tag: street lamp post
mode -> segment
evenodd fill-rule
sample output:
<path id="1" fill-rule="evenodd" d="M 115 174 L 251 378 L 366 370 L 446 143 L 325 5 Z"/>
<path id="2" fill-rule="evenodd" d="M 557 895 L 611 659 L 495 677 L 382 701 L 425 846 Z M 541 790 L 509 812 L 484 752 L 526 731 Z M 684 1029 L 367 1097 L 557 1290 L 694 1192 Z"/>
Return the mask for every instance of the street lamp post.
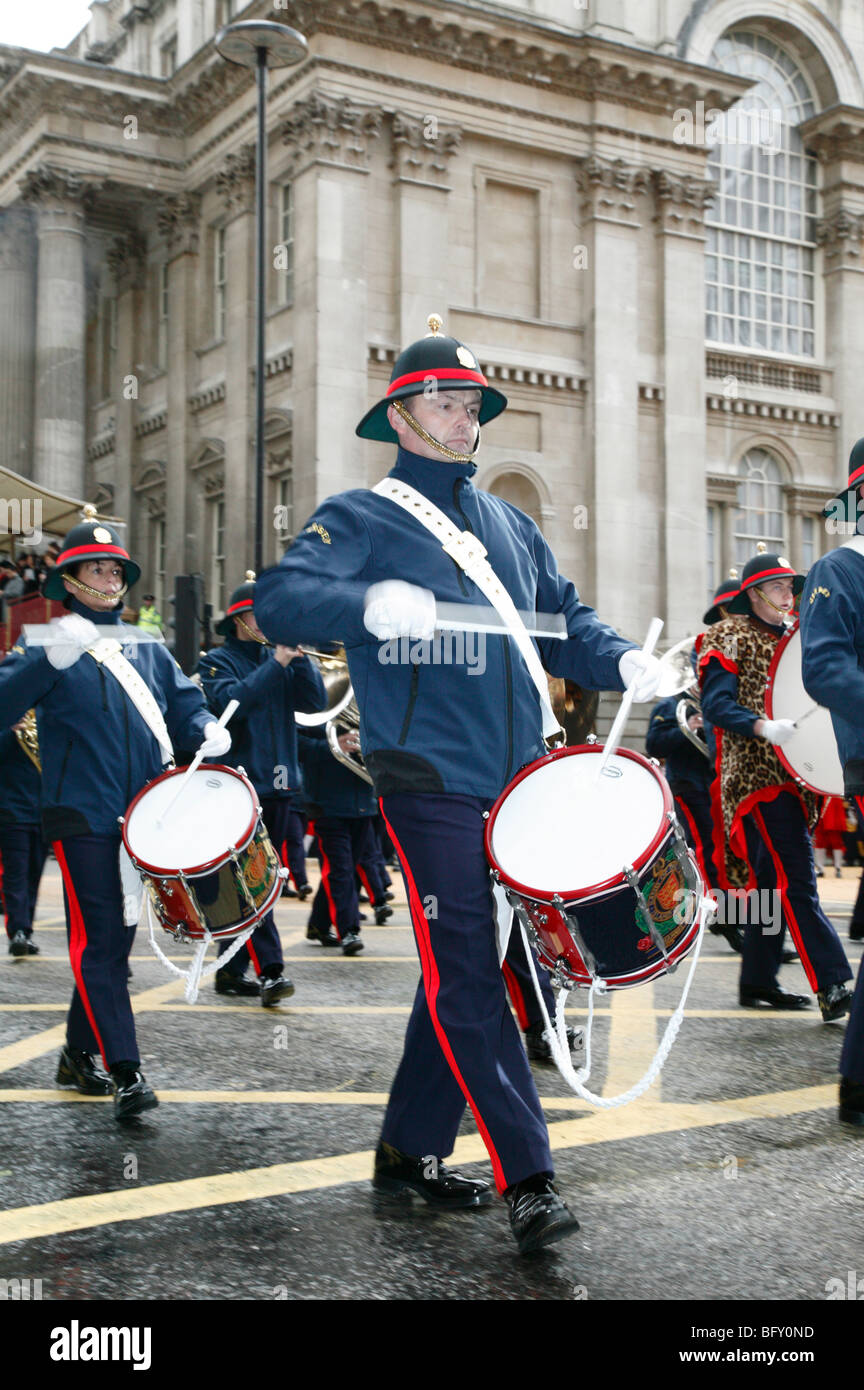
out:
<path id="1" fill-rule="evenodd" d="M 241 21 L 223 27 L 216 36 L 215 45 L 222 57 L 241 66 L 255 69 L 257 73 L 258 107 L 256 165 L 256 391 L 255 422 L 255 532 L 254 567 L 258 575 L 263 567 L 264 494 L 265 490 L 264 444 L 265 332 L 266 310 L 266 218 L 267 154 L 266 109 L 268 68 L 293 66 L 302 61 L 308 53 L 308 44 L 303 35 L 292 28 L 274 22 Z"/>

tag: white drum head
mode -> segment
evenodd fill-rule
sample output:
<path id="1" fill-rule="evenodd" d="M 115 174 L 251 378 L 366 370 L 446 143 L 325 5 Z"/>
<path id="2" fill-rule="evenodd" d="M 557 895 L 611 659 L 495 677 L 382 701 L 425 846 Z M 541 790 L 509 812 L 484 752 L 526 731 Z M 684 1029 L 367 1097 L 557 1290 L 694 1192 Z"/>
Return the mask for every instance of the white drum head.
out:
<path id="1" fill-rule="evenodd" d="M 781 760 L 793 774 L 816 792 L 830 796 L 844 796 L 843 774 L 830 715 L 827 709 L 817 705 L 804 687 L 802 676 L 802 655 L 800 631 L 796 630 L 783 639 L 784 645 L 776 666 L 768 702 L 772 719 L 791 719 L 800 724 L 792 738 L 780 748 L 776 749 Z"/>
<path id="2" fill-rule="evenodd" d="M 491 834 L 492 855 L 504 874 L 528 888 L 560 893 L 587 888 L 617 877 L 644 854 L 664 822 L 664 798 L 661 782 L 646 767 L 629 758 L 613 755 L 603 776 L 595 783 L 600 752 L 566 755 L 536 769 L 515 786 L 499 808 Z"/>
<path id="3" fill-rule="evenodd" d="M 132 857 L 165 872 L 194 868 L 219 858 L 245 839 L 256 810 L 256 803 L 244 781 L 224 771 L 204 766 L 197 769 L 161 826 L 157 821 L 177 791 L 179 777 L 173 776 L 157 782 L 140 797 L 127 821 L 126 836 Z"/>

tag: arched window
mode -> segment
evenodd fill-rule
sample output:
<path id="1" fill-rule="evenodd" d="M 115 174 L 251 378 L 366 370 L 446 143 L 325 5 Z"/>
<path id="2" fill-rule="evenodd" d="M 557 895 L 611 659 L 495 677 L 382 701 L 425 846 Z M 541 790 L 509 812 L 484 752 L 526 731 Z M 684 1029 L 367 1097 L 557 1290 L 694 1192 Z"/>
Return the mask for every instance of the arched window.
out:
<path id="1" fill-rule="evenodd" d="M 735 549 L 735 563 L 740 567 L 756 552 L 757 542 L 764 541 L 769 551 L 782 553 L 788 549 L 786 542 L 786 525 L 781 468 L 776 458 L 765 449 L 755 448 L 743 456 L 738 468 L 738 506 L 734 521 Z"/>
<path id="2" fill-rule="evenodd" d="M 488 487 L 489 492 L 511 503 L 532 518 L 542 531 L 541 497 L 535 485 L 530 478 L 518 471 L 500 473 Z"/>
<path id="3" fill-rule="evenodd" d="M 719 190 L 707 218 L 706 277 L 706 337 L 711 344 L 744 347 L 791 356 L 815 356 L 814 258 L 817 205 L 817 160 L 805 152 L 798 125 L 816 112 L 816 103 L 806 75 L 790 55 L 768 37 L 736 29 L 717 41 L 711 63 L 724 71 L 750 78 L 757 84 L 708 129 L 708 140 L 714 142 L 709 161 L 710 172 Z"/>

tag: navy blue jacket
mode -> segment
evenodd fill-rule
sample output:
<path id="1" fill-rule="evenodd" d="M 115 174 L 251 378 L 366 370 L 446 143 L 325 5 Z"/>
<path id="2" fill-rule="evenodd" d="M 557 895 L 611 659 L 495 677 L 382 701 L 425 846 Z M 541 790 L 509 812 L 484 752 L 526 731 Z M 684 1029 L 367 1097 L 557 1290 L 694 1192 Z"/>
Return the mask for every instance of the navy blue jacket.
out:
<path id="1" fill-rule="evenodd" d="M 44 837 L 51 840 L 74 834 L 120 835 L 119 819 L 140 789 L 164 769 L 159 744 L 116 679 L 86 653 L 66 671 L 53 669 L 43 647 L 28 648 L 22 638 L 0 664 L 0 727 L 10 727 L 31 707 L 35 706 L 42 767 L 42 816 Z M 139 629 L 122 624 L 122 607 L 107 613 L 94 613 L 73 597 L 70 609 L 105 629 L 105 635 L 122 640 L 127 632 L 140 640 L 123 650 L 156 699 L 175 746 L 197 748 L 203 740 L 205 724 L 211 719 L 200 690 L 185 676 L 163 643 L 142 641 Z"/>
<path id="2" fill-rule="evenodd" d="M 0 731 L 0 825 L 39 826 L 41 819 L 41 776 L 35 765 L 21 747 L 15 734 L 10 730 Z"/>
<path id="3" fill-rule="evenodd" d="M 682 696 L 674 695 L 659 702 L 653 709 L 646 738 L 646 751 L 649 756 L 665 759 L 665 776 L 671 786 L 680 783 L 688 783 L 704 788 L 713 778 L 713 770 L 707 757 L 700 753 L 681 730 L 676 719 L 676 708 Z"/>
<path id="4" fill-rule="evenodd" d="M 805 688 L 813 699 L 830 711 L 840 759 L 843 766 L 846 795 L 850 797 L 864 795 L 864 556 L 846 544 L 819 559 L 807 575 L 800 603 L 800 629 L 802 641 L 802 672 Z"/>
<path id="5" fill-rule="evenodd" d="M 373 787 L 338 760 L 331 752 L 324 729 L 300 729 L 299 734 L 299 749 L 305 790 L 307 814 L 311 817 L 324 816 L 351 818 L 374 815 L 378 809 Z"/>
<path id="6" fill-rule="evenodd" d="M 361 716 L 360 735 L 364 758 L 380 796 L 400 791 L 438 792 L 495 798 L 519 768 L 544 753 L 538 693 L 510 636 L 487 635 L 478 650 L 483 662 L 445 659 L 454 650 L 440 641 L 405 644 L 406 660 L 387 661 L 394 644 L 378 642 L 364 626 L 364 596 L 370 584 L 394 577 L 431 589 L 440 601 L 486 604 L 482 593 L 446 553 L 433 535 L 391 501 L 366 490 L 352 490 L 324 501 L 277 566 L 263 573 L 256 584 L 255 618 L 269 639 L 283 643 L 343 641 Z M 478 536 L 488 552 L 488 560 L 518 608 L 565 613 L 569 640 L 543 639 L 536 643 L 546 670 L 590 689 L 623 689 L 618 670 L 620 656 L 635 645 L 605 626 L 558 572 L 555 559 L 535 523 L 511 504 L 472 485 L 475 466 L 427 459 L 400 449 L 391 477 L 408 482 L 436 504 L 457 526 Z"/>
<path id="7" fill-rule="evenodd" d="M 285 668 L 276 660 L 274 652 L 257 642 L 228 637 L 222 647 L 213 649 L 202 657 L 198 670 L 208 704 L 217 719 L 233 698 L 241 702 L 229 725 L 233 746 L 224 759 L 226 766 L 243 767 L 260 797 L 292 797 L 301 787 L 294 712 L 315 713 L 326 707 L 326 693 L 320 673 L 308 657 L 295 657 Z"/>

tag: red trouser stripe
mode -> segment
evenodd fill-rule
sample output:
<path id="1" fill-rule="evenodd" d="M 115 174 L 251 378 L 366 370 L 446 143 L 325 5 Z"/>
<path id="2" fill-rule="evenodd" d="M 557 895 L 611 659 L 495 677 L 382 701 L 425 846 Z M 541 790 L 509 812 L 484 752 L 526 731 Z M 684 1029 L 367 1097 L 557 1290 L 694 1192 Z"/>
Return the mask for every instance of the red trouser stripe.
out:
<path id="1" fill-rule="evenodd" d="M 679 793 L 674 800 L 680 805 L 690 830 L 698 866 L 705 886 L 709 888 L 715 886 L 710 884 L 705 862 L 703 844 L 692 812 Z"/>
<path id="2" fill-rule="evenodd" d="M 309 831 L 316 838 L 321 859 L 321 880 L 329 906 L 331 924 L 338 938 L 342 940 L 337 921 L 337 912 L 330 885 L 330 878 L 331 874 L 330 863 L 325 851 L 321 837 L 316 828 L 314 822 L 310 822 Z"/>
<path id="3" fill-rule="evenodd" d="M 501 968 L 507 989 L 516 1012 L 520 1028 L 524 1031 L 530 1025 L 523 995 L 517 977 L 512 969 L 505 960 L 502 964 Z"/>
<path id="4" fill-rule="evenodd" d="M 359 877 L 371 904 L 375 904 L 375 896 L 370 884 L 368 877 L 361 866 L 357 863 L 356 870 Z"/>
<path id="5" fill-rule="evenodd" d="M 394 830 L 381 806 L 381 812 L 392 843 L 398 854 L 408 888 L 409 905 L 420 956 L 427 1004 L 435 1032 L 450 1069 L 469 1106 L 491 1159 L 495 1181 L 499 1192 L 503 1192 L 507 1185 L 501 1161 L 485 1123 L 462 1075 L 437 1012 L 437 997 L 440 984 L 440 978 L 432 947 L 429 926 L 408 861 Z"/>
<path id="6" fill-rule="evenodd" d="M 785 918 L 790 931 L 811 988 L 815 992 L 819 989 L 815 973 L 804 945 L 799 925 L 795 916 L 788 893 L 788 880 L 781 861 L 773 846 L 761 811 L 756 803 L 750 812 L 773 862 Z"/>
<path id="7" fill-rule="evenodd" d="M 246 943 L 247 949 L 255 971 L 258 976 L 261 977 L 261 967 L 259 959 L 252 942 L 252 936 L 250 936 Z"/>
<path id="8" fill-rule="evenodd" d="M 81 967 L 81 959 L 87 944 L 86 928 L 61 841 L 55 841 L 52 846 L 58 863 L 60 867 L 68 902 L 70 934 L 69 944 L 70 962 L 77 988 L 85 1009 L 88 1020 L 96 1038 L 105 1067 L 109 1065 L 101 1035 L 99 1031 L 86 988 Z"/>

